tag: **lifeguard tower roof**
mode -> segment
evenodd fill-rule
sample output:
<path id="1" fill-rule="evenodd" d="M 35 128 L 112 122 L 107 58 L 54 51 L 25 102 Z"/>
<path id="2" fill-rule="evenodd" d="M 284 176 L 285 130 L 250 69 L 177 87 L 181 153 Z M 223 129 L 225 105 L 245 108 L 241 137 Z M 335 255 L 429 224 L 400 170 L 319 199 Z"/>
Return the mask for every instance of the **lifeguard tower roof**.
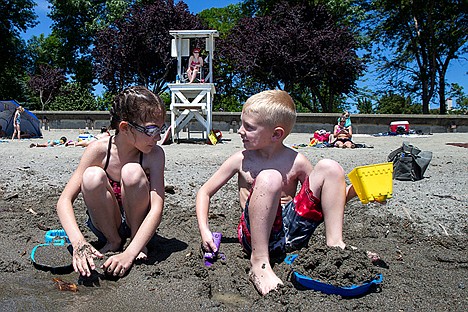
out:
<path id="1" fill-rule="evenodd" d="M 205 38 L 211 36 L 215 37 L 219 37 L 219 32 L 216 30 L 171 30 L 170 29 L 169 34 L 175 37 L 188 38 Z"/>

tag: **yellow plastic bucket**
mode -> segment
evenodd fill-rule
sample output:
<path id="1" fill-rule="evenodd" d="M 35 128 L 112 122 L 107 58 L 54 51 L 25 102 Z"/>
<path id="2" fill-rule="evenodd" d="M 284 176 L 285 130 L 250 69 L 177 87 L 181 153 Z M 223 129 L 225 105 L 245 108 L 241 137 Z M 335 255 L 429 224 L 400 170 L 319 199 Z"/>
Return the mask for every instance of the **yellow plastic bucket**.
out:
<path id="1" fill-rule="evenodd" d="M 393 187 L 393 165 L 392 161 L 387 163 L 377 164 L 357 167 L 350 172 L 348 176 L 359 198 L 363 204 L 375 201 L 382 202 L 392 197 Z"/>

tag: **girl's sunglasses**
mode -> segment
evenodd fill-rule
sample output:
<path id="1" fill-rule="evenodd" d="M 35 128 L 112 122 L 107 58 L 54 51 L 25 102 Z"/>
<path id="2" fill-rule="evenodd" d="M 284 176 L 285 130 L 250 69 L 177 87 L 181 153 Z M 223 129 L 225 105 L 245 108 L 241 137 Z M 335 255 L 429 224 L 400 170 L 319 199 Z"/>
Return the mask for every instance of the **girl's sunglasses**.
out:
<path id="1" fill-rule="evenodd" d="M 147 135 L 151 137 L 154 137 L 161 134 L 164 134 L 167 128 L 165 124 L 160 128 L 160 127 L 153 125 L 148 126 L 144 127 L 132 122 L 128 122 L 128 124 L 136 130 Z"/>

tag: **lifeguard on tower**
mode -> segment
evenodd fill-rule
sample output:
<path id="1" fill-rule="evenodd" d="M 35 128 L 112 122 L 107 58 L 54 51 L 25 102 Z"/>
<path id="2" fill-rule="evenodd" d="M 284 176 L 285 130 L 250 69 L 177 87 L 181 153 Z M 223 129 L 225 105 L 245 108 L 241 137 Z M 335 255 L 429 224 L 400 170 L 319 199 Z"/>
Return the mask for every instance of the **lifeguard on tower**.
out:
<path id="1" fill-rule="evenodd" d="M 179 133 L 194 117 L 202 126 L 203 139 L 208 137 L 212 128 L 212 103 L 215 90 L 213 76 L 213 66 L 214 38 L 220 37 L 217 30 L 172 30 L 168 33 L 174 37 L 172 40 L 171 55 L 177 58 L 177 74 L 175 83 L 168 84 L 171 94 L 171 103 L 170 107 L 171 113 L 171 131 L 173 142 L 179 139 Z M 208 67 L 207 71 L 200 67 L 201 78 L 190 84 L 186 79 L 182 79 L 185 73 L 182 62 L 182 57 L 190 57 L 190 39 L 205 39 L 206 45 L 205 50 L 208 54 L 204 61 Z"/>

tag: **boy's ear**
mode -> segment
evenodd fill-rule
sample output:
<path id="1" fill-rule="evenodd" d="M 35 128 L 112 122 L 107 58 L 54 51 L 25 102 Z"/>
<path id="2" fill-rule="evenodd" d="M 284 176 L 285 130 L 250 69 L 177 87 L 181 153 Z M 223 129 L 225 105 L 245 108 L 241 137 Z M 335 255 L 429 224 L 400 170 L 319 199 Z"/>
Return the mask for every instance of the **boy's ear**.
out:
<path id="1" fill-rule="evenodd" d="M 276 142 L 277 141 L 281 141 L 283 138 L 284 140 L 285 132 L 284 128 L 280 127 L 275 127 L 272 137 L 272 140 Z"/>

